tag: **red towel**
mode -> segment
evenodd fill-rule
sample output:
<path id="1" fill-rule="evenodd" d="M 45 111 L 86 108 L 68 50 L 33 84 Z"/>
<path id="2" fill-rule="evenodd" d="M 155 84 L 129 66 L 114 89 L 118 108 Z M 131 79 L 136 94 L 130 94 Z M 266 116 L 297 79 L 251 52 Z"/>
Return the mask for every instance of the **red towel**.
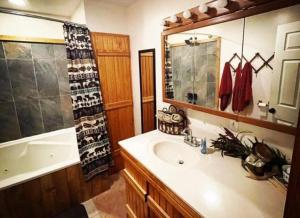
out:
<path id="1" fill-rule="evenodd" d="M 242 72 L 240 72 L 240 67 L 238 67 L 238 68 L 235 81 L 235 85 L 233 93 L 233 100 L 232 107 L 233 111 L 240 111 L 244 110 L 245 107 L 249 105 L 252 99 L 252 66 L 251 64 L 247 62 L 244 66 Z"/>
<path id="2" fill-rule="evenodd" d="M 233 92 L 232 103 L 232 109 L 233 111 L 237 111 L 238 109 L 239 92 L 240 88 L 239 89 L 241 78 L 241 65 L 239 64 L 236 70 L 235 81 Z"/>
<path id="3" fill-rule="evenodd" d="M 243 68 L 241 82 L 241 91 L 240 95 L 239 104 L 238 110 L 240 111 L 244 110 L 245 107 L 249 105 L 252 99 L 252 64 L 247 62 L 244 66 Z"/>
<path id="4" fill-rule="evenodd" d="M 225 110 L 228 105 L 229 104 L 232 92 L 232 78 L 231 74 L 230 65 L 227 61 L 224 66 L 221 82 L 219 92 L 220 104 L 220 108 L 223 112 Z"/>

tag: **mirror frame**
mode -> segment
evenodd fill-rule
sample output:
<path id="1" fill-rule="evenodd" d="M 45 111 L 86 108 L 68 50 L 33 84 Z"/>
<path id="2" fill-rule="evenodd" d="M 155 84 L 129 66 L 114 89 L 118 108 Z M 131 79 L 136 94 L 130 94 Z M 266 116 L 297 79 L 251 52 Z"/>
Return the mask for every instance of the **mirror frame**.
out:
<path id="1" fill-rule="evenodd" d="M 272 1 L 245 9 L 241 9 L 233 13 L 229 13 L 224 15 L 217 16 L 204 20 L 186 25 L 179 26 L 165 30 L 161 33 L 162 67 L 162 90 L 163 102 L 169 103 L 183 108 L 188 108 L 193 110 L 200 111 L 210 114 L 223 117 L 234 120 L 238 122 L 242 122 L 261 127 L 282 132 L 287 133 L 295 136 L 297 132 L 297 128 L 267 121 L 245 116 L 246 115 L 235 114 L 205 107 L 197 105 L 191 104 L 185 102 L 172 99 L 167 99 L 165 91 L 165 41 L 168 35 L 191 30 L 203 27 L 217 24 L 244 18 L 255 15 L 264 13 L 283 8 L 299 4 L 299 2 L 292 0 L 276 0 Z"/>

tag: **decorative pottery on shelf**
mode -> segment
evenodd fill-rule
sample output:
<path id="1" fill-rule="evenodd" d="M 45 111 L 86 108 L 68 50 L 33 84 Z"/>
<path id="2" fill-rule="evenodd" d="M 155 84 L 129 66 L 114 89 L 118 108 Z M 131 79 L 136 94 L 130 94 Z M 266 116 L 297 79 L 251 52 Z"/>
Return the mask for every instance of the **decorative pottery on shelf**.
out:
<path id="1" fill-rule="evenodd" d="M 157 116 L 158 120 L 158 129 L 163 132 L 168 134 L 177 135 L 181 135 L 182 132 L 186 127 L 187 122 L 186 117 L 184 111 L 180 110 L 177 110 L 176 106 L 170 105 L 171 106 L 167 109 L 168 108 L 163 108 L 163 110 L 158 110 Z"/>

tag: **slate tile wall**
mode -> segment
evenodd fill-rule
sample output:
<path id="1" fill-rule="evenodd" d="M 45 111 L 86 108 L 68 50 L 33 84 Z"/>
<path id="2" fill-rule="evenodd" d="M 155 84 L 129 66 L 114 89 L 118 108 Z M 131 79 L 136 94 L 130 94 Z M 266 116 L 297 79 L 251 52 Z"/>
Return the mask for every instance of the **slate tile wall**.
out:
<path id="1" fill-rule="evenodd" d="M 73 115 L 70 94 L 67 67 L 66 53 L 64 45 L 59 45 L 36 43 L 4 42 L 0 41 L 0 142 L 8 141 L 69 127 L 74 126 Z"/>

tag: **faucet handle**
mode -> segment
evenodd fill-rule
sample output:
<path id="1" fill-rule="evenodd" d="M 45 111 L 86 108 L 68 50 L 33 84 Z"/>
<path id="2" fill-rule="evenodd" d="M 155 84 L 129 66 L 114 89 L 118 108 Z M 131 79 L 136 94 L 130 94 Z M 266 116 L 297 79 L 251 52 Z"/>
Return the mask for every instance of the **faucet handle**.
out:
<path id="1" fill-rule="evenodd" d="M 186 135 L 192 135 L 192 130 L 190 128 L 186 127 L 181 133 L 181 134 Z"/>

